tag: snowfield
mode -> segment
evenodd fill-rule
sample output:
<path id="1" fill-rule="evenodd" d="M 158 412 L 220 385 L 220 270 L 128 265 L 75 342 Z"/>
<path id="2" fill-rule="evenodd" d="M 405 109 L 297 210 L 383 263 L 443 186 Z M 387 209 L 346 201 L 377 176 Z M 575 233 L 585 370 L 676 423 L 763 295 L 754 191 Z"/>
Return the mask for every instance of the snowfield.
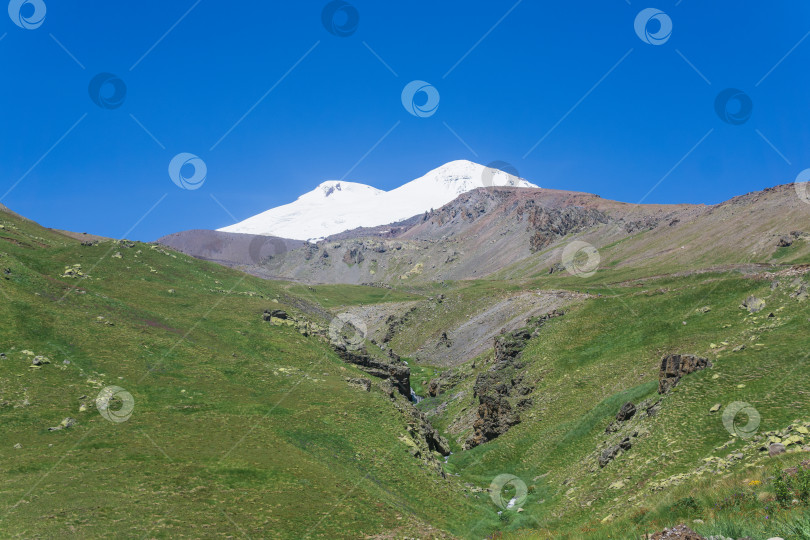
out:
<path id="1" fill-rule="evenodd" d="M 480 187 L 503 186 L 534 188 L 538 186 L 502 171 L 464 160 L 449 162 L 419 178 L 390 191 L 385 191 L 363 184 L 344 181 L 327 181 L 300 197 L 294 202 L 268 210 L 236 224 L 218 230 L 224 232 L 269 235 L 298 240 L 309 240 L 318 239 L 359 227 L 372 227 L 400 221 L 447 204 L 463 193 Z"/>

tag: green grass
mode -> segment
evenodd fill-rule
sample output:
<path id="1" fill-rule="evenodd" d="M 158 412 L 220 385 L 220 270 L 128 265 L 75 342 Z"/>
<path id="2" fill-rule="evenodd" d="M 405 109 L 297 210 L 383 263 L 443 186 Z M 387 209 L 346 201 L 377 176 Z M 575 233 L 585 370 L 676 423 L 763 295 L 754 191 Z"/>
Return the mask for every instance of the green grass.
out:
<path id="1" fill-rule="evenodd" d="M 449 530 L 466 530 L 474 504 L 464 499 L 457 482 L 440 482 L 413 457 L 397 437 L 406 430 L 406 420 L 379 390 L 367 393 L 350 388 L 342 379 L 365 374 L 339 360 L 321 339 L 303 337 L 292 328 L 271 326 L 260 319 L 263 309 L 280 307 L 301 316 L 308 299 L 291 297 L 293 286 L 246 277 L 234 271 L 143 244 L 127 249 L 106 242 L 92 248 L 24 222 L 3 217 L 4 236 L 19 243 L 4 242 L 0 266 L 12 269 L 8 280 L 2 280 L 2 342 L 8 358 L 0 361 L 0 456 L 6 465 L 0 473 L 0 523 L 5 535 L 47 537 L 67 532 L 77 536 L 134 536 L 173 537 L 182 531 L 193 536 L 236 535 L 287 537 L 351 537 L 399 528 L 422 530 L 429 524 Z M 120 425 L 106 421 L 95 409 L 94 399 L 100 387 L 114 384 L 125 388 L 136 400 L 132 417 Z M 410 298 L 408 294 L 356 286 L 340 294 L 347 303 Z M 60 277 L 66 266 L 79 263 L 89 278 L 81 280 Z M 24 349 L 49 357 L 52 363 L 34 371 Z M 68 415 L 79 422 L 68 430 L 48 432 Z M 101 256 L 121 251 L 122 259 Z"/>
<path id="2" fill-rule="evenodd" d="M 408 361 L 411 368 L 411 387 L 417 395 L 425 397 L 427 396 L 428 385 L 431 380 L 439 376 L 444 371 L 443 369 L 430 366 L 416 364 L 409 358 L 402 359 Z"/>
<path id="3" fill-rule="evenodd" d="M 762 493 L 773 493 L 774 470 L 795 464 L 803 454 L 790 454 L 768 461 L 753 453 L 716 475 L 694 475 L 706 458 L 742 451 L 746 443 L 730 437 L 713 405 L 745 400 L 761 413 L 760 433 L 783 428 L 797 418 L 808 419 L 810 303 L 790 299 L 789 277 L 773 292 L 769 283 L 731 271 L 672 276 L 661 268 L 605 267 L 589 279 L 529 272 L 521 279 L 448 282 L 406 290 L 358 286 L 315 286 L 265 281 L 143 243 L 129 249 L 106 241 L 92 248 L 27 222 L 0 215 L 0 341 L 8 358 L 0 361 L 0 526 L 4 536 L 47 537 L 59 535 L 140 537 L 215 536 L 355 538 L 376 535 L 477 538 L 500 534 L 508 538 L 623 538 L 702 518 L 693 528 L 704 534 L 807 537 L 807 506 L 781 508 Z M 471 428 L 458 421 L 476 410 L 472 389 L 476 376 L 490 367 L 491 350 L 455 368 L 462 381 L 449 392 L 419 404 L 453 448 L 443 479 L 412 457 L 399 437 L 408 432 L 408 417 L 393 407 L 375 379 L 371 393 L 349 387 L 344 378 L 368 376 L 340 360 L 323 340 L 261 321 L 262 310 L 276 308 L 324 324 L 323 316 L 349 306 L 411 301 L 418 307 L 392 342 L 395 351 L 413 350 L 440 331 L 460 324 L 495 301 L 536 289 L 590 292 L 591 298 L 570 303 L 565 316 L 549 321 L 523 352 L 526 381 L 534 386 L 532 406 L 521 413 L 522 422 L 501 437 L 466 452 L 460 449 Z M 672 351 L 710 357 L 714 367 L 688 376 L 663 400 L 659 414 L 640 424 L 648 433 L 604 469 L 594 465 L 607 428 L 622 403 L 656 397 L 659 358 Z M 517 475 L 530 489 L 522 512 L 499 509 L 481 489 L 504 473 Z M 104 420 L 95 408 L 94 397 L 108 384 L 124 387 L 136 400 L 131 419 L 117 424 Z M 410 361 L 414 391 L 425 396 L 425 384 L 446 370 Z M 738 308 L 750 293 L 764 298 L 768 306 L 757 315 Z M 80 264 L 88 279 L 62 278 L 65 267 Z M 40 369 L 31 369 L 27 349 L 52 360 Z M 68 416 L 79 420 L 68 430 L 47 431 Z M 716 505 L 743 492 L 755 495 L 718 509 Z"/>
<path id="4" fill-rule="evenodd" d="M 328 309 L 339 307 L 344 307 L 385 302 L 394 302 L 420 300 L 421 296 L 402 291 L 377 287 L 349 285 L 317 285 L 313 286 L 293 285 L 288 288 L 289 292 L 297 296 L 309 299 Z"/>
<path id="5" fill-rule="evenodd" d="M 805 264 L 810 263 L 810 255 L 806 254 L 807 248 L 807 241 L 802 238 L 794 240 L 790 247 L 778 247 L 771 258 L 775 262 L 795 264 Z"/>
<path id="6" fill-rule="evenodd" d="M 782 428 L 805 412 L 808 402 L 802 389 L 810 385 L 810 374 L 800 361 L 808 345 L 808 337 L 799 330 L 808 316 L 807 305 L 788 298 L 788 287 L 771 293 L 767 282 L 752 281 L 737 274 L 707 274 L 661 279 L 641 287 L 624 287 L 569 310 L 566 316 L 550 322 L 524 353 L 532 379 L 537 381 L 534 406 L 521 423 L 505 435 L 469 452 L 451 457 L 452 471 L 480 486 L 499 473 L 510 472 L 532 483 L 549 493 L 542 503 L 530 501 L 522 513 L 537 520 L 529 529 L 540 536 L 547 528 L 574 538 L 586 533 L 600 537 L 607 515 L 630 516 L 648 495 L 647 484 L 696 469 L 715 447 L 730 439 L 718 415 L 707 412 L 715 404 L 740 400 L 752 403 L 762 415 L 761 431 Z M 657 395 L 657 370 L 660 357 L 671 351 L 709 356 L 715 367 L 689 376 L 667 397 L 658 416 L 649 423 L 650 436 L 639 439 L 632 450 L 604 468 L 590 472 L 606 426 L 623 402 Z M 752 316 L 738 306 L 749 293 L 762 296 L 768 304 L 764 312 Z M 474 406 L 473 400 L 448 404 L 447 412 L 434 423 L 446 428 L 464 407 Z M 618 490 L 608 487 L 621 479 L 626 487 Z M 695 311 L 706 304 L 712 307 L 708 314 Z M 730 349 L 746 343 L 746 350 L 734 353 Z M 772 309 L 778 314 L 773 320 L 766 317 Z M 437 408 L 439 400 L 425 403 Z M 591 291 L 601 289 L 595 281 Z M 732 444 L 723 455 L 737 448 Z M 661 526 L 677 524 L 661 521 Z"/>
<path id="7" fill-rule="evenodd" d="M 791 456 L 784 456 L 770 466 L 746 471 L 738 471 L 720 478 L 704 479 L 692 485 L 675 488 L 669 493 L 652 495 L 638 511 L 628 518 L 617 520 L 602 528 L 599 534 L 616 537 L 636 535 L 680 523 L 686 524 L 704 536 L 720 535 L 733 538 L 765 538 L 776 537 L 804 539 L 810 537 L 810 508 L 804 503 L 782 507 L 774 499 L 774 477 L 781 473 L 781 468 L 798 462 L 802 458 L 795 454 Z"/>

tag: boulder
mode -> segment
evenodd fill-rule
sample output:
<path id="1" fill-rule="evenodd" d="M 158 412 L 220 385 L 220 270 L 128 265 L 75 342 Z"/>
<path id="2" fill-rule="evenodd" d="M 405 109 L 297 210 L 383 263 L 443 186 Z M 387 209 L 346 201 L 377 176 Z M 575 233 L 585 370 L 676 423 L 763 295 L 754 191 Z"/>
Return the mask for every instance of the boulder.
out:
<path id="1" fill-rule="evenodd" d="M 659 384 L 658 393 L 663 395 L 667 393 L 678 384 L 683 376 L 712 366 L 711 362 L 706 358 L 700 357 L 693 355 L 670 354 L 663 357 L 661 361 L 659 372 Z"/>
<path id="2" fill-rule="evenodd" d="M 781 237 L 780 237 L 777 243 L 778 248 L 779 247 L 788 247 L 792 245 L 793 241 L 792 237 L 787 236 L 783 236 Z"/>
<path id="3" fill-rule="evenodd" d="M 263 311 L 262 318 L 265 321 L 269 321 L 275 318 L 283 320 L 289 320 L 289 315 L 283 310 L 278 309 L 268 310 L 270 309 Z"/>
<path id="4" fill-rule="evenodd" d="M 773 443 L 769 445 L 768 451 L 770 458 L 785 453 L 786 449 L 784 445 L 780 443 Z"/>
<path id="5" fill-rule="evenodd" d="M 32 361 L 32 365 L 35 366 L 41 366 L 45 364 L 50 364 L 50 363 L 49 359 L 43 356 L 35 356 Z"/>
<path id="6" fill-rule="evenodd" d="M 751 313 L 756 313 L 762 310 L 766 305 L 765 301 L 755 296 L 751 295 L 742 303 L 740 307 L 746 309 Z"/>
<path id="7" fill-rule="evenodd" d="M 76 424 L 76 420 L 72 418 L 68 417 L 63 419 L 59 425 L 55 427 L 49 427 L 47 431 L 57 431 L 65 429 L 72 427 Z"/>
<path id="8" fill-rule="evenodd" d="M 623 405 L 619 411 L 616 416 L 616 420 L 623 422 L 628 420 L 632 418 L 636 413 L 636 407 L 632 402 L 628 402 Z"/>

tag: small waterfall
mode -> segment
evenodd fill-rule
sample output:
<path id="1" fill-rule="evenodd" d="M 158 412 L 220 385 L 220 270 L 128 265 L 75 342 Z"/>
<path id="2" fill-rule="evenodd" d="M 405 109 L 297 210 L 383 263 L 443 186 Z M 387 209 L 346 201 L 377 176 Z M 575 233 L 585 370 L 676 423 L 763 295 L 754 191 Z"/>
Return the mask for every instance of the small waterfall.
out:
<path id="1" fill-rule="evenodd" d="M 420 396 L 417 395 L 413 389 L 412 387 L 410 390 L 410 394 L 411 400 L 412 402 L 417 404 L 423 400 L 424 398 Z"/>

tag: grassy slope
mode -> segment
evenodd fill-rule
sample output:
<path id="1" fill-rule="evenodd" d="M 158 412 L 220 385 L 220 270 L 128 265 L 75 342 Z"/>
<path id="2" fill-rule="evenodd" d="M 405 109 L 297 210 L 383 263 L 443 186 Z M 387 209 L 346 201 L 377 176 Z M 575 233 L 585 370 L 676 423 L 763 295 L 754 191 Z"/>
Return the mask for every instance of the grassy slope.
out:
<path id="1" fill-rule="evenodd" d="M 0 266 L 12 271 L 2 283 L 0 342 L 8 358 L 0 361 L 0 460 L 0 525 L 4 536 L 47 537 L 69 532 L 81 537 L 109 536 L 240 535 L 271 537 L 348 537 L 400 528 L 425 532 L 428 522 L 440 528 L 464 531 L 475 512 L 455 486 L 420 468 L 397 437 L 405 431 L 405 421 L 378 390 L 366 393 L 350 388 L 342 378 L 363 373 L 342 363 L 320 340 L 262 322 L 259 313 L 267 307 L 285 307 L 286 285 L 258 280 L 218 266 L 150 248 L 143 243 L 127 250 L 107 242 L 91 247 L 2 214 Z M 129 421 L 117 424 L 104 420 L 92 403 L 102 385 L 122 386 L 135 397 L 135 410 Z M 60 277 L 65 266 L 79 263 L 90 277 L 83 280 Z M 33 370 L 24 349 L 49 357 L 52 363 Z M 70 415 L 79 424 L 65 431 L 46 431 Z M 366 301 L 372 301 L 380 290 L 370 289 Z M 82 395 L 90 409 L 79 413 Z M 109 258 L 118 250 L 123 258 Z"/>
<path id="2" fill-rule="evenodd" d="M 502 518 L 501 530 L 532 530 L 531 537 L 552 530 L 575 539 L 590 533 L 602 538 L 603 518 L 629 516 L 650 500 L 649 483 L 696 469 L 705 457 L 715 455 L 723 457 L 743 446 L 737 441 L 718 453 L 713 450 L 730 439 L 718 413 L 708 413 L 713 404 L 744 400 L 754 405 L 762 416 L 760 432 L 782 428 L 797 418 L 808 418 L 810 371 L 806 368 L 808 304 L 789 298 L 791 278 L 782 280 L 782 287 L 771 293 L 769 282 L 745 279 L 734 272 L 662 279 L 632 287 L 601 287 L 599 276 L 586 280 L 570 278 L 547 279 L 548 286 L 586 289 L 608 295 L 573 307 L 565 317 L 551 321 L 523 355 L 535 384 L 534 407 L 523 415 L 525 421 L 500 438 L 450 459 L 450 468 L 481 487 L 500 473 L 516 474 L 535 490 L 521 513 Z M 599 443 L 607 438 L 603 431 L 624 402 L 656 396 L 658 363 L 662 355 L 673 351 L 709 356 L 715 368 L 688 376 L 666 401 L 659 415 L 646 425 L 652 433 L 606 468 L 589 473 L 585 465 L 592 463 Z M 613 529 L 614 537 L 632 537 L 674 524 L 671 517 Z M 435 423 L 443 427 L 464 408 L 473 408 L 471 376 L 466 385 L 448 392 L 469 391 L 467 400 L 451 401 L 445 413 Z M 751 316 L 738 305 L 751 293 L 767 299 L 766 311 Z M 438 406 L 439 400 L 427 400 L 422 407 Z M 695 311 L 706 304 L 712 308 L 707 314 Z M 610 489 L 611 483 L 623 481 L 624 488 Z M 746 344 L 745 351 L 731 352 L 739 344 Z M 657 497 L 666 504 L 667 492 Z M 776 318 L 766 317 L 773 310 Z"/>
<path id="3" fill-rule="evenodd" d="M 414 293 L 359 287 L 309 287 L 245 278 L 237 272 L 140 245 L 127 250 L 104 243 L 92 249 L 28 223 L 2 216 L 0 268 L 10 268 L 9 280 L 0 279 L 3 348 L 10 358 L 0 361 L 1 458 L 0 527 L 11 535 L 50 536 L 66 530 L 82 536 L 244 535 L 274 537 L 354 537 L 394 530 L 394 535 L 432 536 L 427 524 L 464 538 L 479 538 L 498 530 L 515 537 L 628 538 L 694 517 L 713 518 L 709 509 L 684 517 L 666 509 L 704 481 L 721 497 L 754 477 L 767 482 L 768 471 L 749 454 L 718 482 L 709 476 L 651 494 L 650 484 L 697 468 L 705 457 L 738 451 L 742 441 L 716 450 L 731 439 L 711 405 L 739 400 L 753 404 L 762 415 L 761 431 L 783 428 L 796 418 L 808 419 L 810 375 L 803 358 L 808 351 L 807 322 L 810 305 L 788 297 L 790 277 L 773 293 L 767 283 L 728 272 L 628 281 L 667 273 L 667 267 L 612 269 L 609 247 L 602 270 L 587 280 L 525 267 L 524 280 L 448 283 L 427 288 L 424 295 L 448 292 L 441 320 L 458 323 L 489 299 L 514 291 L 539 288 L 589 291 L 603 296 L 573 304 L 565 317 L 552 320 L 523 354 L 536 389 L 523 422 L 498 439 L 463 453 L 457 443 L 446 467 L 454 475 L 443 481 L 420 468 L 397 438 L 405 429 L 404 421 L 379 392 L 364 393 L 347 387 L 342 377 L 363 375 L 340 361 L 320 342 L 284 327 L 270 327 L 259 318 L 262 309 L 316 302 L 333 312 L 345 305 L 415 299 Z M 654 395 L 659 357 L 671 351 L 710 356 L 715 368 L 686 377 L 632 449 L 602 470 L 588 472 L 607 425 L 623 402 Z M 484 488 L 499 473 L 514 473 L 532 487 L 523 513 L 499 512 L 486 493 L 466 490 L 465 482 Z M 137 400 L 133 418 L 119 425 L 105 421 L 93 408 L 92 398 L 108 383 L 125 387 Z M 468 391 L 433 419 L 436 426 L 446 430 L 463 410 L 474 411 L 471 386 L 491 352 L 460 368 L 469 378 L 450 394 Z M 413 317 L 394 341 L 395 351 L 437 328 L 432 319 Z M 737 306 L 750 293 L 767 299 L 765 312 L 751 316 Z M 23 348 L 46 355 L 53 363 L 38 370 L 30 369 Z M 66 266 L 79 263 L 92 277 L 82 281 L 59 277 Z M 415 387 L 436 374 L 430 366 L 414 366 Z M 80 422 L 68 431 L 47 432 L 68 415 Z M 90 268 L 110 249 L 123 255 Z M 778 263 L 795 262 L 791 252 L 778 252 Z M 423 401 L 425 411 L 440 405 L 442 398 Z M 79 414 L 80 395 L 92 408 Z M 73 284 L 88 292 L 65 294 Z M 712 493 L 708 488 L 704 506 L 711 509 Z M 791 465 L 795 455 L 774 461 Z M 746 350 L 730 352 L 744 342 Z"/>

